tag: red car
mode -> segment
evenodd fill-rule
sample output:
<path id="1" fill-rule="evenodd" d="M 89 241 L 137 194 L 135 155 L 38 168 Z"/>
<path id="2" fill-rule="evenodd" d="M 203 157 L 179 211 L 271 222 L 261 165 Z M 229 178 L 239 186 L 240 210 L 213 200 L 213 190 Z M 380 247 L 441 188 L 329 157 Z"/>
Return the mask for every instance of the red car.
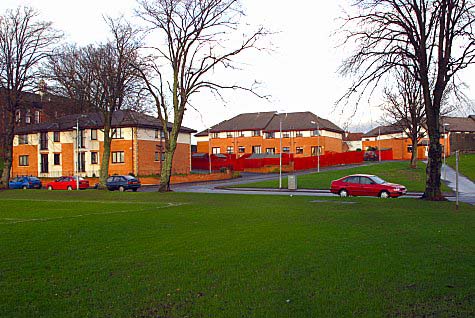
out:
<path id="1" fill-rule="evenodd" d="M 54 181 L 50 182 L 45 187 L 49 190 L 76 190 L 77 188 L 77 183 L 76 176 L 64 176 L 59 178 Z M 79 189 L 81 190 L 88 189 L 89 187 L 89 181 L 81 177 L 79 177 Z"/>
<path id="2" fill-rule="evenodd" d="M 331 192 L 339 195 L 342 197 L 346 197 L 350 195 L 355 196 L 376 196 L 382 198 L 388 198 L 392 197 L 395 198 L 400 196 L 406 194 L 407 190 L 403 185 L 389 183 L 382 179 L 374 175 L 357 174 L 355 175 L 346 176 L 337 180 L 332 181 L 331 186 Z"/>

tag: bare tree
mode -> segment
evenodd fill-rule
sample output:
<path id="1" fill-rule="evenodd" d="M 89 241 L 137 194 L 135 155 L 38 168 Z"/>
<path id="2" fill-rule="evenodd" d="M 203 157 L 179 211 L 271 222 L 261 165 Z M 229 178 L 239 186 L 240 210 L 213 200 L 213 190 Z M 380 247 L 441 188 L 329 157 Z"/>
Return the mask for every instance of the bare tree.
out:
<path id="1" fill-rule="evenodd" d="M 170 182 L 173 155 L 177 146 L 177 140 L 186 108 L 190 104 L 191 95 L 207 89 L 219 95 L 221 89 L 240 89 L 248 91 L 262 97 L 255 92 L 254 87 L 244 87 L 239 85 L 221 83 L 211 76 L 217 68 L 235 69 L 235 63 L 234 58 L 245 51 L 257 47 L 257 42 L 267 33 L 262 26 L 241 39 L 230 48 L 225 46 L 240 24 L 240 18 L 244 15 L 238 0 L 139 0 L 140 7 L 138 14 L 148 25 L 150 30 L 154 31 L 165 41 L 162 47 L 158 42 L 151 50 L 153 51 L 145 68 L 137 67 L 142 70 L 142 76 L 150 93 L 153 97 L 158 111 L 158 117 L 165 128 L 171 116 L 173 118 L 171 130 L 164 129 L 165 158 L 162 166 L 159 192 L 170 191 Z M 148 75 L 144 70 L 148 69 Z"/>
<path id="2" fill-rule="evenodd" d="M 411 139 L 412 145 L 410 167 L 417 168 L 417 163 L 418 143 L 425 135 L 424 127 L 425 123 L 425 109 L 422 97 L 421 88 L 418 81 L 416 81 L 406 69 L 401 68 L 396 70 L 395 79 L 395 88 L 386 88 L 384 93 L 386 102 L 383 108 L 384 110 L 386 121 L 398 127 Z"/>
<path id="3" fill-rule="evenodd" d="M 44 58 L 50 54 L 53 45 L 61 39 L 62 35 L 52 28 L 52 23 L 38 20 L 39 13 L 30 7 L 19 7 L 14 10 L 7 10 L 0 18 L 0 87 L 2 99 L 0 103 L 3 104 L 5 133 L 3 137 L 5 160 L 0 187 L 8 187 L 12 163 L 15 122 L 15 114 L 22 104 L 23 92 L 35 88 L 39 80 L 38 65 Z"/>
<path id="4" fill-rule="evenodd" d="M 56 90 L 64 95 L 77 101 L 83 105 L 83 109 L 94 109 L 102 113 L 103 123 L 104 148 L 100 165 L 100 185 L 104 188 L 109 172 L 111 142 L 114 137 L 112 123 L 115 112 L 136 104 L 134 97 L 139 96 L 140 86 L 142 82 L 136 69 L 133 65 L 140 64 L 137 50 L 140 46 L 136 30 L 122 19 L 107 18 L 106 22 L 109 26 L 112 34 L 112 39 L 106 43 L 95 46 L 91 45 L 81 48 L 74 46 L 67 46 L 59 50 L 56 55 L 51 57 L 46 69 L 50 76 L 57 84 Z"/>
<path id="5" fill-rule="evenodd" d="M 420 83 L 427 120 L 426 121 L 430 141 L 426 188 L 423 197 L 429 200 L 444 200 L 440 188 L 441 182 L 440 177 L 442 148 L 440 144 L 440 112 L 444 93 L 451 81 L 456 88 L 456 73 L 473 63 L 475 59 L 475 38 L 473 30 L 475 19 L 475 2 L 470 0 L 355 0 L 353 7 L 357 12 L 348 16 L 345 23 L 346 43 L 352 42 L 357 44 L 356 52 L 342 64 L 341 71 L 343 75 L 354 74 L 356 79 L 344 97 L 349 97 L 355 94 L 364 94 L 364 91 L 375 89 L 394 68 L 405 68 Z"/>

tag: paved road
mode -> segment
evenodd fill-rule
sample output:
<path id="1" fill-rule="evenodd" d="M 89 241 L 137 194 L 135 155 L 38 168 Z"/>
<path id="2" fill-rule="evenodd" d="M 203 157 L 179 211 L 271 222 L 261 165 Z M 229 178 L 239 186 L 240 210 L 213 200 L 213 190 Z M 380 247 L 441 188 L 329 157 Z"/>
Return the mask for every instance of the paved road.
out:
<path id="1" fill-rule="evenodd" d="M 336 196 L 328 190 L 320 190 L 300 189 L 296 191 L 289 191 L 286 189 L 259 189 L 247 188 L 231 189 L 229 187 L 239 184 L 245 184 L 255 182 L 271 180 L 278 180 L 279 176 L 278 174 L 267 174 L 245 173 L 241 173 L 241 178 L 235 179 L 196 183 L 180 184 L 172 185 L 172 190 L 176 192 L 201 193 L 237 194 L 249 194 L 284 195 L 307 196 L 323 197 Z M 321 169 L 321 171 L 340 170 L 362 165 L 351 165 L 327 167 Z M 158 187 L 156 186 L 147 186 L 149 187 L 144 187 L 139 191 L 150 192 L 157 191 Z M 293 173 L 298 176 L 316 172 L 316 170 L 309 170 Z M 420 197 L 422 193 L 409 193 L 406 197 Z M 378 164 L 380 163 L 365 163 L 364 165 L 369 165 Z M 283 177 L 287 176 L 289 174 L 284 174 Z"/>

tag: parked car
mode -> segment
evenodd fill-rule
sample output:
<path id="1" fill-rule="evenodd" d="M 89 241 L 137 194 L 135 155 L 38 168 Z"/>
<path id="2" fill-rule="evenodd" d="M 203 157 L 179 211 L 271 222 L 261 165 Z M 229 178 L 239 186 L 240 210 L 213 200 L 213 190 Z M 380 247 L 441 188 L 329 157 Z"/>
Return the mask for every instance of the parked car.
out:
<path id="1" fill-rule="evenodd" d="M 360 174 L 356 174 L 354 175 L 346 176 L 337 180 L 332 181 L 331 186 L 331 192 L 339 195 L 342 197 L 346 197 L 350 195 L 355 196 L 377 196 L 382 198 L 398 197 L 407 193 L 406 187 L 402 185 L 390 183 L 374 175 Z"/>
<path id="2" fill-rule="evenodd" d="M 76 176 L 64 176 L 59 178 L 54 181 L 50 182 L 45 187 L 49 190 L 76 190 L 77 188 L 77 181 Z M 79 177 L 79 189 L 81 190 L 88 189 L 89 187 L 89 181 L 81 177 Z"/>
<path id="3" fill-rule="evenodd" d="M 12 189 L 40 189 L 42 188 L 42 184 L 40 180 L 36 177 L 28 176 L 24 176 L 20 177 L 16 177 L 10 180 L 9 183 L 9 188 Z"/>
<path id="4" fill-rule="evenodd" d="M 141 187 L 141 185 L 140 181 L 136 178 L 132 176 L 128 175 L 117 175 L 109 177 L 106 181 L 106 185 L 109 191 L 111 191 L 118 190 L 122 192 L 127 190 L 131 190 L 135 192 Z"/>
<path id="5" fill-rule="evenodd" d="M 379 159 L 378 152 L 376 151 L 371 150 L 369 151 L 365 151 L 364 156 L 364 161 L 378 161 Z"/>

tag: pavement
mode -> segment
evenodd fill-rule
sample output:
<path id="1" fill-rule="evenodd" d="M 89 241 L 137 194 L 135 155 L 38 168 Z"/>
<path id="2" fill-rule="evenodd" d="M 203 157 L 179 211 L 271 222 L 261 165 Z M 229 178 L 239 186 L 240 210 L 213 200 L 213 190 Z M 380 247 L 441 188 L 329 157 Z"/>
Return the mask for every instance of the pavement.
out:
<path id="1" fill-rule="evenodd" d="M 463 175 L 459 174 L 459 187 L 458 185 L 459 193 L 459 201 L 475 205 L 475 183 Z M 451 189 L 456 193 L 456 171 L 448 165 L 442 165 L 442 178 Z M 455 196 L 447 198 L 451 201 L 455 201 L 456 197 Z"/>

